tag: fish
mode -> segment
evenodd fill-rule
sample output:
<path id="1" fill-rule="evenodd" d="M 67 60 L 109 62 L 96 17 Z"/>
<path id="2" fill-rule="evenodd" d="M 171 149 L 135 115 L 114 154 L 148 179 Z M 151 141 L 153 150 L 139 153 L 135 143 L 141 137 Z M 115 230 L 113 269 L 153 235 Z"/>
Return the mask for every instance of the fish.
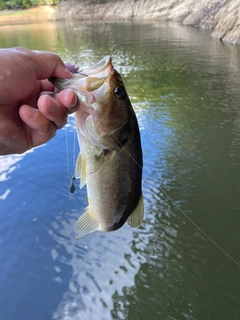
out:
<path id="1" fill-rule="evenodd" d="M 51 78 L 49 79 L 60 91 L 67 88 L 73 89 L 80 99 L 80 107 L 75 113 L 75 122 L 80 150 L 76 163 L 75 176 L 80 179 L 80 189 L 86 185 L 88 201 L 88 205 L 84 212 L 75 223 L 74 230 L 78 234 L 77 238 L 96 231 L 109 232 L 119 229 L 127 222 L 132 229 L 141 226 L 144 214 L 144 205 L 142 193 L 142 182 L 143 160 L 140 132 L 137 118 L 124 85 L 121 75 L 113 67 L 111 56 L 105 56 L 102 60 L 92 66 L 81 69 L 73 67 L 70 69 L 76 71 L 71 79 Z"/>

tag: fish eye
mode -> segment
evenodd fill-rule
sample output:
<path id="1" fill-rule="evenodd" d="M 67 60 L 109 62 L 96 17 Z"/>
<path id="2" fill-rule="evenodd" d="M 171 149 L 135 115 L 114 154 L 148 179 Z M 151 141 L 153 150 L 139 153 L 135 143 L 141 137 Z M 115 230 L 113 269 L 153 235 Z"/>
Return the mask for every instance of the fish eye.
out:
<path id="1" fill-rule="evenodd" d="M 116 98 L 121 99 L 125 98 L 126 95 L 125 90 L 122 86 L 117 86 L 114 90 L 114 94 Z"/>

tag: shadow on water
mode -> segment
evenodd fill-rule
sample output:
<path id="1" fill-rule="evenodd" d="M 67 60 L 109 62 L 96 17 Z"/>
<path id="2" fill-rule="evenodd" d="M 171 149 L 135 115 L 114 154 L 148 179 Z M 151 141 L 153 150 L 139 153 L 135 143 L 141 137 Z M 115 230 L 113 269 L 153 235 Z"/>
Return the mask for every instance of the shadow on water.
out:
<path id="1" fill-rule="evenodd" d="M 86 190 L 77 190 L 73 195 L 69 193 L 69 183 L 74 170 L 73 164 L 78 152 L 73 120 L 70 116 L 68 126 L 58 132 L 57 137 L 45 145 L 20 156 L 9 156 L 0 158 L 0 200 L 1 204 L 0 227 L 0 319 L 82 319 L 170 319 L 239 319 L 240 313 L 238 299 L 240 292 L 239 268 L 225 256 L 193 225 L 183 215 L 166 195 L 166 192 L 186 214 L 230 255 L 239 261 L 239 229 L 240 217 L 238 213 L 240 205 L 239 158 L 240 146 L 239 123 L 239 87 L 240 81 L 239 48 L 221 43 L 211 38 L 206 32 L 172 23 L 117 23 L 83 24 L 75 22 L 70 24 L 62 23 L 2 27 L 1 47 L 20 46 L 58 52 L 64 60 L 82 66 L 91 65 L 107 54 L 111 54 L 116 68 L 122 74 L 139 121 L 144 157 L 143 189 L 145 205 L 145 218 L 141 228 L 132 231 L 127 225 L 115 232 L 90 234 L 78 241 L 74 240 L 73 224 L 87 205 Z"/>

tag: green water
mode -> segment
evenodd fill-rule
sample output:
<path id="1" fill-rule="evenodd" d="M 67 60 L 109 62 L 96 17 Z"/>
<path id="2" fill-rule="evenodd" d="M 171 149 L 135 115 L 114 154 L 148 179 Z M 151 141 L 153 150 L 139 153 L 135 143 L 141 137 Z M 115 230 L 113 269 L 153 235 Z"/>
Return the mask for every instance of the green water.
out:
<path id="1" fill-rule="evenodd" d="M 1 196 L 11 189 L 10 195 L 1 197 L 0 230 L 1 234 L 0 251 L 0 320 L 31 319 L 95 320 L 106 319 L 139 319 L 240 320 L 240 267 L 222 252 L 208 237 L 240 264 L 240 47 L 227 44 L 211 38 L 208 32 L 174 23 L 106 23 L 84 24 L 73 22 L 0 27 L 0 47 L 22 46 L 32 49 L 53 51 L 59 54 L 65 62 L 71 62 L 81 66 L 91 65 L 107 54 L 111 55 L 116 69 L 121 73 L 137 115 L 141 133 L 144 159 L 143 189 L 145 205 L 145 219 L 140 229 L 132 230 L 126 226 L 114 233 L 89 235 L 76 243 L 72 229 L 74 222 L 86 205 L 86 195 L 79 191 L 73 197 L 68 194 L 69 173 L 66 164 L 66 131 L 68 131 L 68 150 L 71 162 L 75 152 L 71 141 L 74 130 L 73 119 L 65 130 L 60 131 L 56 138 L 45 146 L 12 161 L 10 157 L 0 158 Z M 39 217 L 36 229 L 24 222 Z M 5 218 L 8 212 L 14 212 L 13 222 Z M 15 232 L 13 237 L 9 233 L 12 227 Z M 22 200 L 25 196 L 27 200 L 23 206 Z M 8 179 L 4 178 L 7 171 Z"/>

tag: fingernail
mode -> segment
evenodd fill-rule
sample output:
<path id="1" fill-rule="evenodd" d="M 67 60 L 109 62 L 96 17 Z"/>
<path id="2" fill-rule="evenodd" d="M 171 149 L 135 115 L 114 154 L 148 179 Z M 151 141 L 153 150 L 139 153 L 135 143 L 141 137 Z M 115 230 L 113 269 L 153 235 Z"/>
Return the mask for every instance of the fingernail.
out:
<path id="1" fill-rule="evenodd" d="M 40 91 L 39 97 L 43 95 L 48 95 L 52 97 L 54 97 L 54 93 L 51 91 L 42 91 L 41 93 Z"/>
<path id="2" fill-rule="evenodd" d="M 79 100 L 76 94 L 75 95 L 74 103 L 68 108 L 71 110 L 76 109 L 78 107 L 79 101 Z"/>

